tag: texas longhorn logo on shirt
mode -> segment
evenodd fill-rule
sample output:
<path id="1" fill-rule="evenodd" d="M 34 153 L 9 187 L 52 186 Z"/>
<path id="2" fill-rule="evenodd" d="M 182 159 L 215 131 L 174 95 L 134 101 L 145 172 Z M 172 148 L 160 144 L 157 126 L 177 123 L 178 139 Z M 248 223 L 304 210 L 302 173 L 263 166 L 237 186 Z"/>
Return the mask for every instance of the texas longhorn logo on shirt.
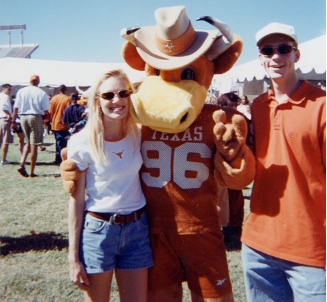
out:
<path id="1" fill-rule="evenodd" d="M 125 150 L 124 148 L 121 152 L 111 152 L 116 155 L 121 159 L 122 159 L 123 154 Z"/>

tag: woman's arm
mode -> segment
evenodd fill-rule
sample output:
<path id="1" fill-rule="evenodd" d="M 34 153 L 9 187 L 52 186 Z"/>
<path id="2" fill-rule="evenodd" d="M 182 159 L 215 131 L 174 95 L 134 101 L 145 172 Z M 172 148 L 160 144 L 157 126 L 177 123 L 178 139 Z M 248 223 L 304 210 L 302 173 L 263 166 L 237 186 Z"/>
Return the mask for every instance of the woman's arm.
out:
<path id="1" fill-rule="evenodd" d="M 69 258 L 70 280 L 75 284 L 82 290 L 86 290 L 89 284 L 86 272 L 79 258 L 79 254 L 80 238 L 82 227 L 84 215 L 85 201 L 85 193 L 86 175 L 85 171 L 83 171 L 80 178 L 76 182 L 76 188 L 71 197 L 69 203 L 69 211 L 68 215 L 69 225 Z"/>

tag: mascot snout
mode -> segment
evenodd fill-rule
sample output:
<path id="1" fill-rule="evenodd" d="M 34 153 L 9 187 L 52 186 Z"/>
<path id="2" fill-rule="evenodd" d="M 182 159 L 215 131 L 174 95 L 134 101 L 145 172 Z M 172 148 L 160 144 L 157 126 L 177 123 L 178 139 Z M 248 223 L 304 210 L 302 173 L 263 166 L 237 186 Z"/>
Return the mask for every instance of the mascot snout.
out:
<path id="1" fill-rule="evenodd" d="M 187 80 L 183 80 L 179 82 L 167 82 L 156 76 L 150 76 L 145 79 L 137 93 L 136 93 L 131 96 L 133 105 L 131 109 L 131 113 L 136 121 L 153 129 L 161 132 L 174 133 L 178 133 L 186 130 L 193 122 L 201 111 L 206 97 L 206 88 L 193 81 Z M 153 95 L 157 95 L 154 100 Z"/>

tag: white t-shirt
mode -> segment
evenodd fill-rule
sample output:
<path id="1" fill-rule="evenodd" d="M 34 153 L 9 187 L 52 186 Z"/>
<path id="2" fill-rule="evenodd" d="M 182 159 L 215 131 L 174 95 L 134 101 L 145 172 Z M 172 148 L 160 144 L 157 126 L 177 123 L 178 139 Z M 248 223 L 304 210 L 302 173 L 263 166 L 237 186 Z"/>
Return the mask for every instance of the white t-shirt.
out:
<path id="1" fill-rule="evenodd" d="M 18 90 L 15 101 L 14 107 L 19 109 L 21 115 L 28 114 L 38 114 L 43 115 L 45 111 L 49 110 L 49 99 L 47 94 L 41 89 L 35 86 L 28 86 Z"/>
<path id="2" fill-rule="evenodd" d="M 251 120 L 251 112 L 250 107 L 249 105 L 245 105 L 241 104 L 237 106 L 237 110 L 243 114 L 250 120 Z"/>
<path id="3" fill-rule="evenodd" d="M 85 210 L 95 212 L 128 214 L 143 207 L 146 202 L 141 187 L 139 176 L 139 171 L 143 162 L 140 150 L 141 138 L 140 129 L 138 129 L 139 133 L 137 143 L 133 144 L 133 135 L 128 135 L 122 140 L 115 142 L 105 142 L 105 145 L 107 153 L 108 163 L 97 164 L 93 159 L 87 137 L 86 129 L 72 136 L 68 142 L 68 159 L 72 159 L 76 164 L 79 170 L 86 170 L 86 192 L 87 198 L 85 204 Z"/>
<path id="4" fill-rule="evenodd" d="M 7 116 L 3 111 L 3 110 L 7 110 L 10 114 L 11 117 L 12 115 L 12 110 L 11 106 L 10 97 L 6 94 L 3 92 L 1 92 L 0 95 L 0 118 L 6 117 Z"/>

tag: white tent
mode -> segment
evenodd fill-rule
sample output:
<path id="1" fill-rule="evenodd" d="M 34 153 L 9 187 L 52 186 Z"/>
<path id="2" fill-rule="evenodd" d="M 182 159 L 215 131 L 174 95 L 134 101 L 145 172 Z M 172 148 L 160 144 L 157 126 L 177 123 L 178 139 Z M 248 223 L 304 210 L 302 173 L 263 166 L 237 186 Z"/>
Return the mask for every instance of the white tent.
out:
<path id="1" fill-rule="evenodd" d="M 67 87 L 84 86 L 90 86 L 95 83 L 99 76 L 109 70 L 118 68 L 123 70 L 128 76 L 132 83 L 142 81 L 144 77 L 144 72 L 134 70 L 124 63 L 100 63 L 78 62 L 57 61 L 17 58 L 6 57 L 0 59 L 0 84 L 9 83 L 14 86 L 17 85 L 24 86 L 29 85 L 29 80 L 31 75 L 36 74 L 40 76 L 40 85 L 38 86 L 45 87 L 43 86 L 57 87 L 64 83 Z"/>
<path id="2" fill-rule="evenodd" d="M 299 43 L 299 48 L 301 55 L 299 62 L 296 65 L 297 72 L 300 78 L 312 81 L 326 81 L 326 36 L 324 35 L 319 37 L 300 44 Z M 251 82 L 254 86 L 260 81 L 267 79 L 267 76 L 264 69 L 261 65 L 259 59 L 257 59 L 234 67 L 230 71 L 222 75 L 215 75 L 213 83 L 213 89 L 217 90 L 221 93 L 232 91 L 236 83 L 247 83 Z"/>

